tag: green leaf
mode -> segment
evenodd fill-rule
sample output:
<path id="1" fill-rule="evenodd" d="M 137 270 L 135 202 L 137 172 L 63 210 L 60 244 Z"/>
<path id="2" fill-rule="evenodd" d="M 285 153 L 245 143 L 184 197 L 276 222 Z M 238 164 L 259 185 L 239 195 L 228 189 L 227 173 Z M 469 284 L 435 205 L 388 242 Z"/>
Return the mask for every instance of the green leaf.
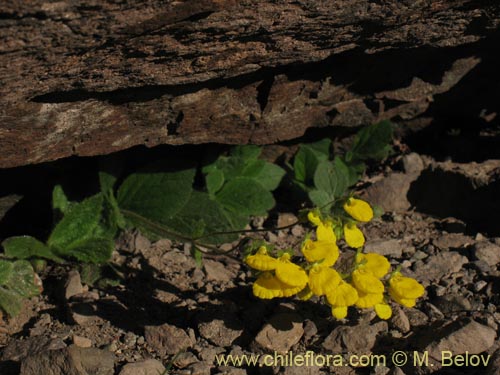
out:
<path id="1" fill-rule="evenodd" d="M 200 192 L 194 191 L 190 199 L 182 210 L 173 218 L 166 223 L 166 226 L 192 239 L 198 238 L 214 232 L 222 232 L 242 229 L 238 227 L 239 223 L 232 220 L 231 215 L 227 214 L 219 203 L 209 198 L 208 194 Z M 207 243 L 220 243 L 229 242 L 238 237 L 234 234 L 227 235 L 221 234 L 208 237 L 204 237 L 200 242 Z M 245 224 L 249 221 L 247 216 Z"/>
<path id="2" fill-rule="evenodd" d="M 298 181 L 306 184 L 307 185 L 312 185 L 312 181 L 314 177 L 314 174 L 320 162 L 328 160 L 329 156 L 329 151 L 331 143 L 330 139 L 324 139 L 315 143 L 301 145 L 299 150 L 295 156 L 293 165 L 295 178 Z"/>
<path id="3" fill-rule="evenodd" d="M 127 177 L 119 189 L 117 197 L 119 208 L 135 212 L 148 219 L 163 223 L 176 215 L 183 207 L 189 199 L 193 191 L 192 186 L 196 170 L 192 166 L 186 169 L 175 169 L 163 170 L 159 168 L 158 163 L 144 169 Z"/>
<path id="4" fill-rule="evenodd" d="M 247 165 L 242 172 L 242 177 L 248 177 L 252 178 L 262 185 L 266 190 L 271 191 L 276 189 L 279 185 L 286 172 L 280 167 L 272 163 L 267 162 L 263 160 L 255 160 Z"/>
<path id="5" fill-rule="evenodd" d="M 29 236 L 20 236 L 16 237 L 11 237 L 3 241 L 2 245 L 6 256 L 10 258 L 24 259 L 41 258 L 54 261 L 55 262 L 62 263 L 63 259 L 54 254 L 48 246 L 34 238 Z"/>
<path id="6" fill-rule="evenodd" d="M 392 124 L 388 121 L 383 121 L 376 124 L 363 128 L 356 136 L 351 151 L 350 158 L 353 160 L 365 160 L 370 159 L 381 160 L 388 156 L 392 146 L 390 144 L 392 140 L 393 134 Z"/>
<path id="7" fill-rule="evenodd" d="M 11 276 L 5 285 L 10 290 L 14 292 L 23 297 L 28 298 L 34 296 L 39 295 L 41 291 L 39 286 L 35 282 L 35 273 L 31 265 L 28 261 L 20 260 L 13 263 L 13 266 Z"/>
<path id="8" fill-rule="evenodd" d="M 57 251 L 62 253 L 61 255 L 72 257 L 82 262 L 88 263 L 101 264 L 108 262 L 114 249 L 114 241 L 109 238 L 89 238 L 73 244 L 71 246 L 61 250 L 55 249 Z"/>
<path id="9" fill-rule="evenodd" d="M 206 180 L 207 189 L 209 193 L 209 194 L 213 195 L 218 191 L 220 190 L 224 183 L 224 173 L 220 170 L 216 168 L 215 168 L 207 174 L 205 178 Z"/>
<path id="10" fill-rule="evenodd" d="M 319 164 L 314 175 L 314 184 L 317 189 L 325 192 L 332 198 L 342 197 L 348 185 L 348 172 L 346 166 L 341 162 L 339 158 L 336 158 L 334 162 L 324 161 Z"/>
<path id="11" fill-rule="evenodd" d="M 317 207 L 321 207 L 326 209 L 324 210 L 329 210 L 330 207 L 332 202 L 334 198 L 329 194 L 326 192 L 322 190 L 314 189 L 315 190 L 310 190 L 308 193 L 309 198 L 313 204 Z"/>
<path id="12" fill-rule="evenodd" d="M 4 285 L 7 282 L 11 275 L 13 267 L 13 262 L 5 260 L 0 259 L 0 285 Z"/>
<path id="13" fill-rule="evenodd" d="M 60 185 L 56 185 L 53 190 L 52 195 L 52 206 L 53 210 L 58 210 L 62 213 L 65 213 L 69 208 L 71 204 L 67 198 L 61 186 Z"/>
<path id="14" fill-rule="evenodd" d="M 70 247 L 79 242 L 92 236 L 94 232 L 100 223 L 103 200 L 102 194 L 97 194 L 79 203 L 72 204 L 60 222 L 56 225 L 49 238 L 47 244 L 51 247 L 56 247 L 62 250 Z"/>
<path id="15" fill-rule="evenodd" d="M 267 214 L 267 211 L 273 207 L 275 203 L 274 199 L 271 193 L 260 184 L 253 179 L 246 177 L 238 177 L 226 184 L 221 191 L 216 194 L 216 200 L 226 209 L 232 213 L 240 215 L 259 215 L 263 216 Z"/>
<path id="16" fill-rule="evenodd" d="M 6 312 L 10 316 L 15 316 L 20 313 L 23 306 L 23 299 L 20 295 L 15 292 L 0 286 L 0 308 Z"/>
<path id="17" fill-rule="evenodd" d="M 244 161 L 255 160 L 258 158 L 261 152 L 261 148 L 259 146 L 251 145 L 242 145 L 238 146 L 235 146 L 231 151 L 231 156 L 243 159 Z"/>

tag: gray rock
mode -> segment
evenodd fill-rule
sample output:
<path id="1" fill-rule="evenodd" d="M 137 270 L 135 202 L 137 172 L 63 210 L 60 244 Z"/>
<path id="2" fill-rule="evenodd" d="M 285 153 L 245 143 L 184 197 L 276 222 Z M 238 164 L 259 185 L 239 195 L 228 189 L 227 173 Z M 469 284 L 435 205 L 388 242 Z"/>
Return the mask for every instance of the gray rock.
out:
<path id="1" fill-rule="evenodd" d="M 402 308 L 398 306 L 394 306 L 393 309 L 393 313 L 390 323 L 402 333 L 406 333 L 410 331 L 411 327 L 409 319 L 405 312 Z"/>
<path id="2" fill-rule="evenodd" d="M 374 324 L 361 324 L 354 326 L 341 326 L 337 327 L 327 336 L 322 345 L 324 349 L 334 353 L 340 353 L 346 350 L 358 354 L 371 352 L 369 351 L 374 347 L 378 334 L 382 332 L 384 333 L 388 331 L 388 325 L 386 321 L 381 321 Z"/>
<path id="3" fill-rule="evenodd" d="M 80 348 L 73 345 L 69 347 L 59 350 L 53 350 L 44 352 L 26 357 L 22 362 L 20 375 L 38 375 L 42 374 L 59 375 L 114 375 L 114 365 L 115 357 L 111 352 L 94 348 Z"/>
<path id="4" fill-rule="evenodd" d="M 463 311 L 470 311 L 472 308 L 470 301 L 465 297 L 461 295 L 444 295 L 444 296 L 433 298 L 432 302 L 443 314 L 447 315 Z"/>
<path id="5" fill-rule="evenodd" d="M 407 211 L 411 206 L 407 196 L 409 190 L 412 182 L 418 178 L 418 174 L 414 174 L 392 173 L 367 188 L 364 194 L 364 198 L 368 200 L 370 203 L 381 206 L 384 211 L 403 212 Z"/>
<path id="6" fill-rule="evenodd" d="M 199 318 L 202 322 L 198 324 L 198 329 L 201 336 L 218 346 L 225 347 L 231 346 L 236 339 L 239 338 L 243 331 L 243 325 L 237 317 L 230 313 L 226 314 L 222 317 L 219 314 L 215 315 L 208 312 L 208 313 L 201 314 Z"/>
<path id="7" fill-rule="evenodd" d="M 74 335 L 72 340 L 75 345 L 82 348 L 88 348 L 92 346 L 92 341 L 89 339 L 81 336 L 75 335 Z"/>
<path id="8" fill-rule="evenodd" d="M 474 241 L 471 237 L 458 233 L 442 233 L 441 235 L 434 239 L 432 243 L 438 248 L 442 250 L 456 249 L 463 248 L 474 243 Z"/>
<path id="9" fill-rule="evenodd" d="M 255 338 L 255 343 L 261 348 L 271 351 L 282 353 L 289 351 L 292 346 L 299 342 L 304 332 L 303 327 L 303 318 L 299 315 L 295 313 L 278 313 L 273 315 L 269 321 L 260 331 Z"/>
<path id="10" fill-rule="evenodd" d="M 321 367 L 308 365 L 310 366 L 288 366 L 284 367 L 284 371 L 280 374 L 287 375 L 317 375 L 321 374 Z"/>
<path id="11" fill-rule="evenodd" d="M 427 258 L 427 262 L 419 261 L 415 263 L 414 272 L 417 279 L 421 282 L 428 282 L 437 281 L 442 278 L 453 273 L 459 272 L 462 268 L 464 264 L 468 263 L 468 259 L 464 256 L 454 251 L 450 251 L 446 252 L 443 252 L 436 255 L 432 255 Z"/>
<path id="12" fill-rule="evenodd" d="M 384 256 L 388 256 L 396 258 L 401 258 L 403 251 L 403 247 L 398 239 L 391 239 L 387 240 L 383 239 L 376 239 L 374 240 L 368 240 L 365 246 L 365 253 L 376 253 Z"/>
<path id="13" fill-rule="evenodd" d="M 226 282 L 234 279 L 236 275 L 232 271 L 232 270 L 227 268 L 223 263 L 208 259 L 204 259 L 203 262 L 207 280 L 221 281 Z"/>
<path id="14" fill-rule="evenodd" d="M 64 296 L 66 300 L 69 300 L 72 296 L 80 294 L 84 291 L 79 272 L 75 270 L 71 270 L 68 274 L 64 289 Z"/>
<path id="15" fill-rule="evenodd" d="M 494 244 L 487 241 L 483 241 L 475 244 L 474 249 L 474 254 L 477 259 L 486 262 L 489 266 L 493 267 L 500 263 L 500 246 Z"/>
<path id="16" fill-rule="evenodd" d="M 403 168 L 406 174 L 418 174 L 423 171 L 424 167 L 424 163 L 422 159 L 419 154 L 413 152 L 411 153 L 403 156 L 402 159 Z"/>
<path id="17" fill-rule="evenodd" d="M 96 323 L 102 319 L 96 315 L 96 308 L 94 304 L 90 303 L 83 303 L 77 302 L 69 304 L 69 311 L 70 319 L 75 323 L 82 326 L 87 326 Z"/>
<path id="18" fill-rule="evenodd" d="M 461 322 L 453 323 L 445 327 L 441 332 L 437 334 L 439 338 L 428 345 L 426 349 L 431 357 L 440 358 L 443 351 L 450 351 L 454 355 L 463 354 L 467 352 L 471 354 L 477 354 L 486 351 L 495 343 L 496 331 L 489 327 L 471 320 Z"/>
<path id="19" fill-rule="evenodd" d="M 29 356 L 35 355 L 47 351 L 54 350 L 58 350 L 66 347 L 66 344 L 59 338 L 54 339 L 44 336 L 36 336 L 21 340 L 13 340 L 3 349 L 0 361 L 15 361 L 17 362 Z"/>
<path id="20" fill-rule="evenodd" d="M 118 375 L 159 375 L 165 373 L 165 368 L 162 363 L 154 359 L 149 359 L 133 363 L 129 363 L 124 366 Z"/>
<path id="21" fill-rule="evenodd" d="M 198 362 L 190 365 L 185 369 L 178 371 L 173 374 L 178 375 L 210 375 L 211 373 L 211 369 L 213 365 L 212 363 L 204 362 Z"/>
<path id="22" fill-rule="evenodd" d="M 496 375 L 500 374 L 500 349 L 497 349 L 492 355 L 490 359 L 490 363 L 489 363 L 486 371 L 486 375 Z"/>
<path id="23" fill-rule="evenodd" d="M 187 333 L 182 329 L 172 325 L 166 324 L 158 326 L 145 326 L 145 341 L 153 348 L 163 355 L 174 355 L 192 346 L 193 342 Z"/>

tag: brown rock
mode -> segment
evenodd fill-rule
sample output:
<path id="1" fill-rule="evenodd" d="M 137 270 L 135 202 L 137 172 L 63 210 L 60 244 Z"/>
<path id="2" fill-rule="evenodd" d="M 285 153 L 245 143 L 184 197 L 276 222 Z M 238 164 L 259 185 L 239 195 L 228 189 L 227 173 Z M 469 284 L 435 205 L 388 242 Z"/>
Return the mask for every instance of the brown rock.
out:
<path id="1" fill-rule="evenodd" d="M 269 321 L 260 331 L 255 338 L 255 343 L 260 347 L 267 350 L 282 353 L 289 351 L 292 346 L 298 343 L 304 332 L 303 327 L 303 320 L 301 316 L 295 313 L 278 313 L 271 317 Z"/>
<path id="2" fill-rule="evenodd" d="M 419 261 L 415 263 L 414 268 L 415 277 L 421 282 L 425 282 L 436 281 L 446 276 L 460 271 L 464 264 L 468 263 L 468 259 L 464 256 L 454 251 L 447 252 L 443 252 L 436 255 L 432 255 L 427 258 L 427 262 Z"/>
<path id="3" fill-rule="evenodd" d="M 429 352 L 429 356 L 436 358 L 441 358 L 442 351 L 451 351 L 454 355 L 463 354 L 467 352 L 471 354 L 477 354 L 486 351 L 494 344 L 496 333 L 492 328 L 483 325 L 471 320 L 445 326 L 442 331 L 436 334 L 439 338 L 427 346 L 426 350 Z"/>
<path id="4" fill-rule="evenodd" d="M 200 315 L 201 324 L 199 322 L 198 328 L 200 335 L 210 341 L 214 344 L 221 347 L 226 347 L 231 346 L 236 339 L 239 338 L 243 331 L 243 324 L 232 314 L 225 314 L 223 317 L 208 313 Z"/>
<path id="5" fill-rule="evenodd" d="M 133 363 L 129 363 L 124 366 L 118 375 L 156 375 L 165 373 L 165 368 L 162 363 L 157 360 L 153 359 L 149 359 Z"/>
<path id="6" fill-rule="evenodd" d="M 153 348 L 163 355 L 174 355 L 191 347 L 193 343 L 190 337 L 183 329 L 168 324 L 164 324 L 159 326 L 145 326 L 145 341 Z"/>
<path id="7" fill-rule="evenodd" d="M 325 339 L 322 345 L 324 349 L 334 353 L 340 353 L 346 350 L 358 354 L 370 352 L 374 346 L 377 338 L 377 335 L 388 331 L 388 325 L 386 321 L 381 321 L 374 324 L 360 324 L 356 326 L 340 326 L 334 329 Z"/>
<path id="8" fill-rule="evenodd" d="M 65 349 L 49 351 L 29 356 L 22 361 L 20 375 L 38 375 L 42 374 L 61 375 L 86 375 L 90 374 L 97 375 L 114 375 L 114 355 L 109 351 L 92 348 L 80 348 L 75 346 L 71 346 Z"/>
<path id="9" fill-rule="evenodd" d="M 493 267 L 500 263 L 500 246 L 499 246 L 488 241 L 483 241 L 475 244 L 474 251 L 475 256 L 478 260 L 482 260 L 488 264 L 488 265 Z"/>

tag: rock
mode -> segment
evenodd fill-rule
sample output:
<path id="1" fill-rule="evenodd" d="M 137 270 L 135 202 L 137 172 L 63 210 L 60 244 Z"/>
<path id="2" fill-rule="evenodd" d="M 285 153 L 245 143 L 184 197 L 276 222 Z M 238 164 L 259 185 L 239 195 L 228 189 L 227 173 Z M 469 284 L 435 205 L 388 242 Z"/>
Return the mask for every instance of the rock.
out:
<path id="1" fill-rule="evenodd" d="M 73 337 L 73 343 L 77 346 L 83 348 L 90 348 L 92 345 L 92 341 L 89 339 L 81 336 L 75 335 Z"/>
<path id="2" fill-rule="evenodd" d="M 236 339 L 239 338 L 243 331 L 243 325 L 239 319 L 234 315 L 230 313 L 223 316 L 219 314 L 213 314 L 208 312 L 200 314 L 199 318 L 202 322 L 198 323 L 198 329 L 201 336 L 218 346 L 225 347 L 231 346 Z"/>
<path id="3" fill-rule="evenodd" d="M 303 320 L 301 316 L 295 313 L 277 313 L 271 317 L 269 321 L 260 331 L 255 338 L 255 343 L 260 347 L 267 350 L 282 353 L 289 351 L 292 346 L 298 343 L 304 332 L 303 327 Z"/>
<path id="4" fill-rule="evenodd" d="M 193 342 L 186 332 L 180 328 L 168 324 L 164 324 L 159 326 L 145 326 L 145 340 L 149 345 L 163 355 L 174 355 L 189 348 L 193 345 Z"/>
<path id="5" fill-rule="evenodd" d="M 442 252 L 436 255 L 432 255 L 427 258 L 427 262 L 419 261 L 414 264 L 414 272 L 417 279 L 421 282 L 429 282 L 436 281 L 446 276 L 460 271 L 464 264 L 468 263 L 468 259 L 464 256 L 454 251 L 447 252 Z"/>
<path id="6" fill-rule="evenodd" d="M 17 362 L 29 356 L 35 355 L 47 351 L 58 350 L 66 347 L 66 344 L 59 338 L 54 339 L 44 336 L 36 336 L 21 340 L 13 340 L 4 348 L 2 350 L 0 361 L 15 361 Z"/>
<path id="7" fill-rule="evenodd" d="M 487 241 L 482 241 L 484 242 L 479 242 L 475 244 L 474 249 L 474 256 L 479 260 L 486 262 L 489 266 L 493 267 L 500 263 L 500 246 Z"/>
<path id="8" fill-rule="evenodd" d="M 189 352 L 183 352 L 176 356 L 175 357 L 174 364 L 176 367 L 181 369 L 186 367 L 193 363 L 200 361 L 198 359 L 193 353 Z"/>
<path id="9" fill-rule="evenodd" d="M 459 312 L 464 311 L 469 311 L 473 308 L 470 302 L 466 297 L 459 295 L 445 295 L 443 296 L 437 297 L 432 300 L 432 302 L 443 314 L 448 315 Z"/>
<path id="10" fill-rule="evenodd" d="M 321 368 L 322 367 L 309 365 L 307 366 L 303 365 L 305 366 L 286 366 L 285 365 L 284 370 L 281 374 L 286 375 L 317 375 L 322 374 L 321 369 Z"/>
<path id="11" fill-rule="evenodd" d="M 411 206 L 407 196 L 409 190 L 412 182 L 418 178 L 417 174 L 392 173 L 382 179 L 377 181 L 367 188 L 363 195 L 364 198 L 371 203 L 382 207 L 384 211 L 403 212 L 407 211 Z"/>
<path id="12" fill-rule="evenodd" d="M 69 307 L 69 312 L 70 318 L 74 323 L 83 326 L 94 324 L 102 319 L 96 315 L 96 308 L 94 304 L 88 303 L 82 303 L 78 302 L 76 303 L 71 303 Z"/>
<path id="13" fill-rule="evenodd" d="M 297 223 L 298 219 L 297 218 L 294 214 L 284 212 L 286 213 L 280 213 L 278 216 L 277 223 L 277 227 L 281 228 L 282 227 L 286 227 L 291 225 Z"/>
<path id="14" fill-rule="evenodd" d="M 81 282 L 81 278 L 79 272 L 75 270 L 71 270 L 68 274 L 64 289 L 64 296 L 66 300 L 69 300 L 72 296 L 80 294 L 84 292 L 82 283 Z"/>
<path id="15" fill-rule="evenodd" d="M 185 369 L 176 372 L 176 375 L 210 375 L 211 373 L 211 369 L 213 366 L 213 364 L 208 362 L 198 362 L 190 365 Z"/>
<path id="16" fill-rule="evenodd" d="M 396 307 L 393 307 L 393 315 L 390 321 L 393 326 L 403 333 L 406 333 L 410 331 L 411 327 L 410 322 L 408 317 L 402 308 L 398 306 L 394 306 Z"/>
<path id="17" fill-rule="evenodd" d="M 31 355 L 24 359 L 21 365 L 21 370 L 20 375 L 38 375 L 42 374 L 59 375 L 114 375 L 114 356 L 111 352 L 94 348 L 82 348 L 72 345 L 70 347 L 58 350 L 53 350 Z"/>
<path id="18" fill-rule="evenodd" d="M 403 168 L 406 174 L 418 174 L 423 171 L 424 167 L 424 163 L 422 159 L 419 154 L 413 152 L 411 153 L 403 156 L 402 159 Z"/>
<path id="19" fill-rule="evenodd" d="M 428 345 L 426 349 L 429 353 L 429 357 L 440 358 L 443 351 L 450 351 L 454 355 L 463 354 L 467 352 L 471 354 L 477 354 L 486 351 L 495 343 L 496 331 L 489 327 L 476 322 L 472 320 L 467 320 L 450 324 L 442 329 L 443 330 L 435 335 L 439 338 Z"/>
<path id="20" fill-rule="evenodd" d="M 223 264 L 223 263 L 208 259 L 203 259 L 203 263 L 206 275 L 206 279 L 209 280 L 219 281 L 226 282 L 235 279 L 235 274 Z"/>
<path id="21" fill-rule="evenodd" d="M 412 309 L 407 309 L 405 312 L 407 316 L 410 323 L 410 326 L 416 327 L 418 326 L 422 326 L 426 325 L 429 319 L 427 315 L 423 312 L 417 309 L 411 308 Z"/>
<path id="22" fill-rule="evenodd" d="M 133 363 L 129 363 L 124 366 L 118 375 L 156 375 L 165 373 L 165 368 L 162 363 L 157 360 L 153 359 L 149 359 Z"/>
<path id="23" fill-rule="evenodd" d="M 322 347 L 330 352 L 336 353 L 340 353 L 346 350 L 358 354 L 370 352 L 374 346 L 379 333 L 388 331 L 388 325 L 386 321 L 381 321 L 374 324 L 361 324 L 354 326 L 340 326 L 335 328 L 325 339 L 322 345 Z"/>
<path id="24" fill-rule="evenodd" d="M 313 320 L 306 319 L 304 322 L 304 333 L 303 337 L 306 342 L 312 339 L 318 332 L 318 330 L 316 325 Z"/>
<path id="25" fill-rule="evenodd" d="M 247 375 L 247 371 L 245 369 L 228 366 L 223 366 L 225 367 L 220 368 L 216 375 Z"/>
<path id="26" fill-rule="evenodd" d="M 496 375 L 500 374 L 500 349 L 498 349 L 493 353 L 487 368 L 486 375 Z"/>
<path id="27" fill-rule="evenodd" d="M 369 253 L 367 252 L 377 253 L 384 256 L 389 256 L 395 258 L 401 258 L 403 251 L 403 247 L 398 239 L 391 239 L 387 240 L 383 239 L 376 239 L 374 240 L 368 240 L 365 245 L 365 251 L 363 252 Z"/>
<path id="28" fill-rule="evenodd" d="M 458 233 L 442 233 L 439 237 L 433 239 L 432 243 L 438 248 L 442 250 L 458 249 L 463 248 L 471 244 L 475 241 L 471 237 Z"/>

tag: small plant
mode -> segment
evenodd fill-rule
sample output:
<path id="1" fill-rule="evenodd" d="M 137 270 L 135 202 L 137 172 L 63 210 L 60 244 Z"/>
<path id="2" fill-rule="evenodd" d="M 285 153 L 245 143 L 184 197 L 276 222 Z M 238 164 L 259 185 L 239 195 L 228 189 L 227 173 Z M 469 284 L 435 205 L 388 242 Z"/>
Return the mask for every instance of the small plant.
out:
<path id="1" fill-rule="evenodd" d="M 258 272 L 258 277 L 253 286 L 253 294 L 259 298 L 268 299 L 298 295 L 301 299 L 306 300 L 313 296 L 324 297 L 331 307 L 332 315 L 338 319 L 346 318 L 349 306 L 355 306 L 362 309 L 374 308 L 377 315 L 382 319 L 388 319 L 393 314 L 388 301 L 392 300 L 407 307 L 413 307 L 417 298 L 424 294 L 424 287 L 413 279 L 403 276 L 398 268 L 389 274 L 390 263 L 384 256 L 374 253 L 364 253 L 360 250 L 364 243 L 363 233 L 353 222 L 369 222 L 373 217 L 373 211 L 367 202 L 351 197 L 337 201 L 332 211 L 339 212 L 341 206 L 344 212 L 335 216 L 322 216 L 317 210 L 309 211 L 307 216 L 310 223 L 316 227 L 314 240 L 309 233 L 301 244 L 301 257 L 294 257 L 293 250 L 282 251 L 273 256 L 267 246 L 260 246 L 256 253 L 246 256 L 245 263 Z M 343 232 L 347 245 L 358 249 L 347 271 L 342 272 L 334 268 L 340 254 L 335 233 Z M 297 263 L 292 260 L 297 258 Z"/>

